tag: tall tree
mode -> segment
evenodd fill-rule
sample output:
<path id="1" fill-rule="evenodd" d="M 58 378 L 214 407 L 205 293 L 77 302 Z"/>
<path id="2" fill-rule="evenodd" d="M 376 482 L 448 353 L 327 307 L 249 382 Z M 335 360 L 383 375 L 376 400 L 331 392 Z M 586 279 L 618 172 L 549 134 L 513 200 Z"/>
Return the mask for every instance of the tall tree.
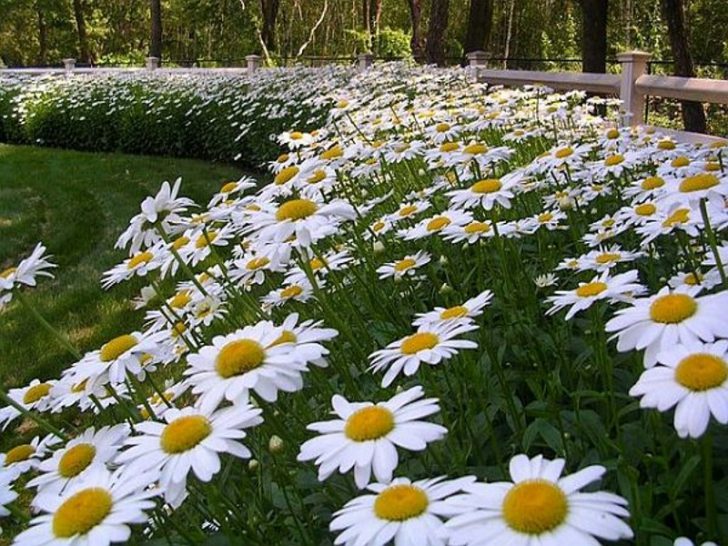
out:
<path id="1" fill-rule="evenodd" d="M 48 59 L 48 26 L 45 17 L 45 10 L 39 0 L 36 0 L 35 7 L 37 17 L 38 29 L 38 40 L 39 46 L 38 61 L 41 66 L 47 65 Z"/>
<path id="2" fill-rule="evenodd" d="M 424 59 L 424 46 L 421 31 L 421 25 L 422 7 L 421 0 L 408 0 L 410 11 L 411 31 L 411 49 L 414 59 L 420 63 Z"/>
<path id="3" fill-rule="evenodd" d="M 88 42 L 85 18 L 84 13 L 84 6 L 82 0 L 73 0 L 73 7 L 77 30 L 79 47 L 80 59 L 83 63 L 91 63 L 93 59 L 91 55 Z"/>
<path id="4" fill-rule="evenodd" d="M 493 14 L 493 0 L 470 0 L 470 4 L 466 35 L 464 46 L 464 52 L 467 53 L 486 49 L 491 34 Z"/>
<path id="5" fill-rule="evenodd" d="M 150 0 L 151 30 L 151 37 L 149 54 L 153 57 L 162 58 L 162 23 L 161 0 Z"/>
<path id="6" fill-rule="evenodd" d="M 276 27 L 276 23 L 280 2 L 279 0 L 261 0 L 261 10 L 263 21 L 261 33 L 261 38 L 267 51 L 276 51 L 276 36 L 275 31 Z"/>
<path id="7" fill-rule="evenodd" d="M 694 77 L 695 75 L 693 59 L 690 50 L 687 30 L 685 22 L 684 7 L 682 0 L 662 0 L 662 11 L 667 23 L 669 40 L 674 61 L 674 69 L 675 75 L 685 77 Z M 682 101 L 682 116 L 685 129 L 689 131 L 705 133 L 707 128 L 705 113 L 701 103 L 689 101 Z"/>
<path id="8" fill-rule="evenodd" d="M 427 34 L 425 51 L 428 64 L 432 63 L 440 65 L 444 65 L 445 61 L 445 48 L 444 39 L 449 19 L 449 0 L 432 0 L 430 12 L 430 17 Z"/>
<path id="9" fill-rule="evenodd" d="M 607 44 L 607 32 L 608 0 L 580 0 L 582 11 L 582 72 L 606 73 Z"/>

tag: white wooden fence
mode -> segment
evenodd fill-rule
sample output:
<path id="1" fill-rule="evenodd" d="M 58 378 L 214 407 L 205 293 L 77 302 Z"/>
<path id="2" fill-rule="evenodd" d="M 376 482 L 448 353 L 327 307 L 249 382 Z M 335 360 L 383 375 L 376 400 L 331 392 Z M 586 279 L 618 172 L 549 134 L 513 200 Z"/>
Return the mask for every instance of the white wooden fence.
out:
<path id="1" fill-rule="evenodd" d="M 621 74 L 598 74 L 567 72 L 546 72 L 519 70 L 496 70 L 487 68 L 488 54 L 479 51 L 468 54 L 469 69 L 478 81 L 496 85 L 516 86 L 530 84 L 541 84 L 557 90 L 580 90 L 618 96 L 623 104 L 623 113 L 621 121 L 624 126 L 644 125 L 645 100 L 646 96 L 652 96 L 709 103 L 728 104 L 728 81 L 707 79 L 647 75 L 647 65 L 651 55 L 642 51 L 630 51 L 619 54 L 617 59 L 621 66 Z M 679 140 L 690 142 L 712 142 L 723 138 L 678 131 L 668 131 Z"/>

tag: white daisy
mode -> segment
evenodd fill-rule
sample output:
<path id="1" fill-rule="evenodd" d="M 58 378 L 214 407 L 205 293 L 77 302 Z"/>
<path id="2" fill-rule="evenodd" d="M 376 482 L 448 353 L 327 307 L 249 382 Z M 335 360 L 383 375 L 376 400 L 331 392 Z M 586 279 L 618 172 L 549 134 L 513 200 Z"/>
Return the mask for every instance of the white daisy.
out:
<path id="1" fill-rule="evenodd" d="M 618 245 L 614 245 L 607 247 L 601 247 L 591 251 L 579 258 L 578 271 L 587 271 L 592 270 L 600 273 L 612 269 L 620 263 L 631 262 L 645 255 L 643 252 L 632 252 L 624 250 Z"/>
<path id="2" fill-rule="evenodd" d="M 583 487 L 601 478 L 607 470 L 602 466 L 591 466 L 569 476 L 561 477 L 565 463 L 564 459 L 548 460 L 540 456 L 530 459 L 524 455 L 517 455 L 510 460 L 510 475 L 513 482 L 474 483 L 465 487 L 465 494 L 454 496 L 444 501 L 453 517 L 442 527 L 441 536 L 448 539 L 449 546 L 498 546 L 502 545 L 537 546 L 555 546 L 560 545 L 599 546 L 598 538 L 613 541 L 632 538 L 633 532 L 621 518 L 628 518 L 627 501 L 621 497 L 607 492 L 579 492 Z"/>
<path id="3" fill-rule="evenodd" d="M 509 209 L 511 205 L 511 201 L 514 197 L 513 191 L 520 178 L 519 173 L 516 178 L 507 176 L 502 178 L 482 179 L 474 183 L 467 189 L 456 190 L 452 191 L 447 194 L 451 199 L 451 205 L 455 207 L 460 207 L 468 209 L 480 206 L 486 210 L 491 210 L 497 203 L 504 208 Z"/>
<path id="4" fill-rule="evenodd" d="M 17 474 L 0 469 L 0 517 L 5 517 L 10 515 L 10 511 L 5 507 L 15 500 L 19 495 L 12 489 L 13 483 L 17 476 Z"/>
<path id="5" fill-rule="evenodd" d="M 474 482 L 475 478 L 467 477 L 450 480 L 441 477 L 413 482 L 406 478 L 397 478 L 390 484 L 372 484 L 367 488 L 374 493 L 360 496 L 350 501 L 340 510 L 335 513 L 330 524 L 331 531 L 339 533 L 334 542 L 335 545 L 352 546 L 383 546 L 391 543 L 401 546 L 445 546 L 447 542 L 438 536 L 437 532 L 443 525 L 443 518 L 449 514 L 450 510 L 444 499 L 462 490 Z"/>
<path id="6" fill-rule="evenodd" d="M 685 537 L 678 537 L 675 541 L 673 546 L 695 546 L 693 542 L 689 539 Z M 705 542 L 700 546 L 718 546 L 718 543 L 712 542 Z"/>
<path id="7" fill-rule="evenodd" d="M 10 389 L 7 394 L 12 400 L 25 409 L 29 411 L 34 410 L 41 412 L 49 411 L 53 404 L 53 399 L 51 395 L 52 388 L 58 381 L 52 380 L 42 382 L 37 379 L 33 379 L 27 386 L 20 388 Z M 22 415 L 21 412 L 12 406 L 7 406 L 0 409 L 0 424 L 2 424 L 2 430 L 5 430 L 9 424 Z"/>
<path id="8" fill-rule="evenodd" d="M 467 224 L 472 221 L 472 216 L 457 209 L 451 209 L 420 221 L 412 228 L 398 231 L 398 235 L 406 240 L 415 240 L 431 236 L 440 232 L 450 226 L 461 226 Z"/>
<path id="9" fill-rule="evenodd" d="M 38 243 L 34 249 L 30 256 L 20 261 L 17 267 L 10 267 L 0 272 L 0 292 L 13 290 L 14 285 L 18 284 L 32 287 L 36 285 L 36 277 L 43 276 L 53 278 L 53 275 L 47 270 L 58 266 L 48 261 L 52 257 L 45 254 L 46 248 L 42 243 Z"/>
<path id="10" fill-rule="evenodd" d="M 44 514 L 33 519 L 28 529 L 16 536 L 14 544 L 18 546 L 104 546 L 117 542 L 125 542 L 132 536 L 128 524 L 145 524 L 149 520 L 145 512 L 156 505 L 150 498 L 158 494 L 158 490 L 148 489 L 155 477 L 148 473 L 140 473 L 122 468 L 113 473 L 99 466 L 86 479 L 63 491 L 60 495 L 56 493 L 39 494 L 33 502 Z"/>
<path id="11" fill-rule="evenodd" d="M 209 482 L 220 470 L 220 453 L 228 453 L 239 458 L 249 458 L 252 452 L 239 441 L 246 437 L 245 429 L 262 424 L 261 410 L 248 405 L 240 404 L 213 412 L 190 407 L 182 409 L 171 408 L 162 416 L 166 423 L 145 421 L 135 425 L 138 434 L 128 438 L 126 442 L 130 447 L 117 457 L 117 462 L 124 465 L 132 472 L 152 471 L 164 492 L 165 500 L 174 506 L 179 506 L 186 496 L 187 477 L 191 470 L 200 481 Z"/>
<path id="12" fill-rule="evenodd" d="M 722 340 L 712 344 L 705 344 L 698 342 L 674 345 L 657 354 L 658 365 L 644 372 L 630 391 L 630 395 L 641 397 L 640 406 L 644 408 L 655 408 L 663 412 L 675 407 L 674 426 L 681 438 L 689 437 L 696 438 L 704 434 L 708 426 L 711 414 L 720 424 L 728 424 L 728 340 Z"/>
<path id="13" fill-rule="evenodd" d="M 319 480 L 324 481 L 337 470 L 343 474 L 353 469 L 356 483 L 360 489 L 369 484 L 373 470 L 376 480 L 381 483 L 389 483 L 399 461 L 396 447 L 411 451 L 420 451 L 425 449 L 428 443 L 442 439 L 448 431 L 445 427 L 419 420 L 440 411 L 436 398 L 422 399 L 424 392 L 423 387 L 417 386 L 395 396 L 388 401 L 375 404 L 371 402 L 355 403 L 347 401 L 343 396 L 335 395 L 332 399 L 333 412 L 339 419 L 309 424 L 306 429 L 318 432 L 322 435 L 303 443 L 298 458 L 299 462 L 316 459 L 315 463 L 319 468 Z"/>
<path id="14" fill-rule="evenodd" d="M 382 381 L 382 387 L 388 387 L 402 371 L 407 377 L 415 374 L 423 362 L 430 365 L 435 365 L 456 355 L 460 349 L 476 349 L 478 344 L 470 340 L 456 339 L 460 335 L 478 328 L 471 323 L 453 322 L 451 323 L 429 324 L 420 326 L 417 332 L 389 344 L 385 349 L 376 351 L 369 356 L 371 365 L 368 369 L 378 372 L 387 368 Z"/>
<path id="15" fill-rule="evenodd" d="M 490 290 L 485 290 L 476 296 L 467 300 L 464 304 L 448 307 L 450 308 L 437 307 L 432 311 L 417 314 L 417 318 L 413 322 L 413 326 L 420 326 L 430 324 L 445 323 L 455 321 L 463 321 L 470 322 L 472 319 L 481 315 L 484 308 L 489 304 L 492 299 L 493 295 Z"/>
<path id="16" fill-rule="evenodd" d="M 618 338 L 617 348 L 620 352 L 645 349 L 644 362 L 646 367 L 652 367 L 655 363 L 659 352 L 669 349 L 678 343 L 687 344 L 697 341 L 711 342 L 718 338 L 728 338 L 728 323 L 725 319 L 725 310 L 728 306 L 728 291 L 709 296 L 695 297 L 700 289 L 686 286 L 671 290 L 666 286 L 653 296 L 633 300 L 631 307 L 617 311 L 616 316 L 606 323 L 606 332 L 616 332 L 614 337 Z"/>
<path id="17" fill-rule="evenodd" d="M 396 280 L 408 276 L 412 277 L 416 274 L 418 269 L 430 262 L 430 254 L 424 251 L 419 251 L 413 255 L 408 255 L 397 261 L 387 263 L 379 267 L 376 271 L 381 279 L 393 277 Z"/>

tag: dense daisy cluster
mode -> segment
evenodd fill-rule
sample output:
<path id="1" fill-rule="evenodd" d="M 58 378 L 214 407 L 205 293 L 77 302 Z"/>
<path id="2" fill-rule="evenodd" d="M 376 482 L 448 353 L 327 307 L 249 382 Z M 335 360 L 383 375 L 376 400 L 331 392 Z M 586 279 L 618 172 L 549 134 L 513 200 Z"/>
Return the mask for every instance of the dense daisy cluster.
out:
<path id="1" fill-rule="evenodd" d="M 22 419 L 34 419 L 44 432 L 0 456 L 0 515 L 21 509 L 14 493 L 23 485 L 32 491 L 32 519 L 16 544 L 106 544 L 129 540 L 132 524 L 139 536 L 195 545 L 211 533 L 261 543 L 424 546 L 545 546 L 620 543 L 688 545 L 691 539 L 724 542 L 728 405 L 728 278 L 726 142 L 691 146 L 646 128 L 618 128 L 597 110 L 617 114 L 613 102 L 531 87 L 511 91 L 468 82 L 460 70 L 411 69 L 397 64 L 372 70 L 320 95 L 321 104 L 332 104 L 327 121 L 313 132 L 294 125 L 277 137 L 286 152 L 268 164 L 273 180 L 264 186 L 249 178 L 224 182 L 205 207 L 180 196 L 179 179 L 146 199 L 116 244 L 127 256 L 103 276 L 104 290 L 126 281 L 141 288 L 135 305 L 147 318 L 143 331 L 125 332 L 75 359 L 59 376 L 8 391 L 0 423 L 8 431 Z M 42 248 L 0 277 L 6 305 L 51 267 Z M 71 425 L 67 415 L 93 415 L 93 427 Z"/>

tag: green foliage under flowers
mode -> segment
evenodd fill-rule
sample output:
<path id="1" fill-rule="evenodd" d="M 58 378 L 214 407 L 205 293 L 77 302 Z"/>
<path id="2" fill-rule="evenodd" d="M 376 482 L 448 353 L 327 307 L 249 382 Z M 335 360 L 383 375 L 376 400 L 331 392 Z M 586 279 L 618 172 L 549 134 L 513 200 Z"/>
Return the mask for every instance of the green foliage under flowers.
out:
<path id="1" fill-rule="evenodd" d="M 167 73 L 63 77 L 56 78 L 0 77 L 0 141 L 66 148 L 88 151 L 112 151 L 240 162 L 253 167 L 274 159 L 279 154 L 278 145 L 270 138 L 291 127 L 306 131 L 321 126 L 327 111 L 325 103 L 319 100 L 328 90 L 345 81 L 352 74 L 350 69 L 332 66 L 324 69 L 267 69 L 250 77 L 221 74 L 217 76 Z"/>

